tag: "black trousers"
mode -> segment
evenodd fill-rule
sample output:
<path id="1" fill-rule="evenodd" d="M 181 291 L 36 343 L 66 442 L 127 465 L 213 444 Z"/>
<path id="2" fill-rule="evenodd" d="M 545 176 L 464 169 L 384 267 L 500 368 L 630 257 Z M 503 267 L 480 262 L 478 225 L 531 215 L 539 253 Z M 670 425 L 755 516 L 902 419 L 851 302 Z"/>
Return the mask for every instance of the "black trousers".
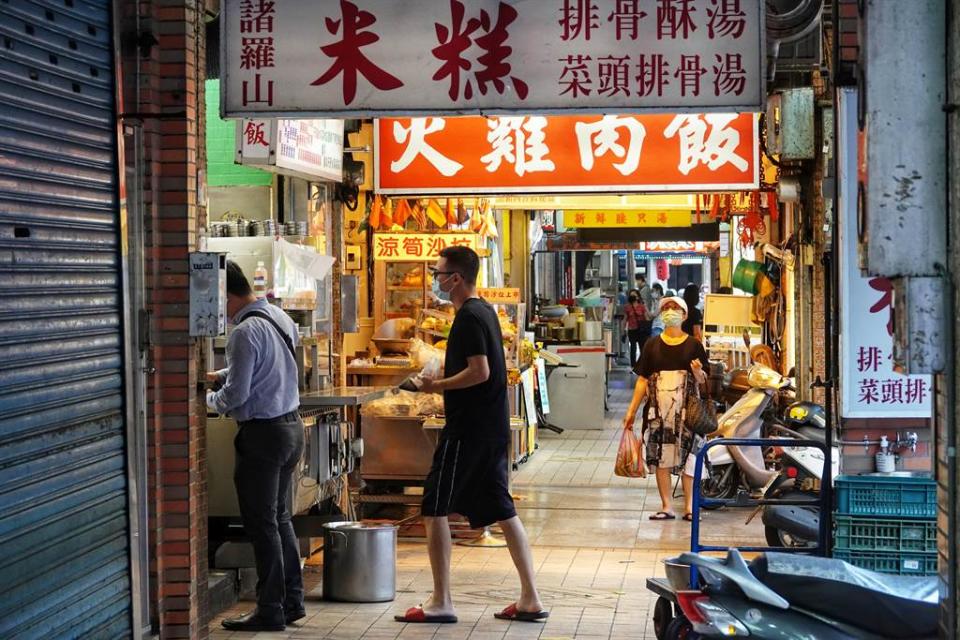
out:
<path id="1" fill-rule="evenodd" d="M 630 357 L 630 366 L 633 370 L 640 358 L 644 344 L 650 336 L 649 331 L 642 329 L 629 329 L 628 334 Z"/>
<path id="2" fill-rule="evenodd" d="M 284 611 L 294 611 L 304 608 L 303 585 L 298 543 L 293 528 L 289 503 L 294 470 L 299 463 L 304 449 L 304 426 L 298 414 L 294 412 L 271 420 L 257 420 L 240 423 L 240 429 L 235 439 L 236 461 L 234 480 L 238 496 L 240 510 L 246 534 L 253 543 L 257 570 L 257 609 L 262 615 L 283 621 Z"/>

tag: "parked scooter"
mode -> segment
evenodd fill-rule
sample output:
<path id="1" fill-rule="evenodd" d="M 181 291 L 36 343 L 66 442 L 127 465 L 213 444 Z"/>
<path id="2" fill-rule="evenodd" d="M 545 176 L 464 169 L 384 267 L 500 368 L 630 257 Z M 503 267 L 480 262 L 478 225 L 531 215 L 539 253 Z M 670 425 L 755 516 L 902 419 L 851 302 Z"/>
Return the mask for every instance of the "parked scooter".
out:
<path id="1" fill-rule="evenodd" d="M 780 476 L 767 493 L 766 497 L 790 499 L 806 499 L 819 496 L 824 467 L 824 452 L 817 447 L 783 447 L 780 463 Z M 819 530 L 819 508 L 815 506 L 781 505 L 768 504 L 763 507 L 762 519 L 767 543 L 772 546 L 797 547 L 810 547 L 815 546 Z M 811 402 L 795 402 L 788 407 L 784 415 L 784 425 L 778 425 L 774 428 L 776 436 L 826 442 L 826 420 L 823 408 Z M 834 445 L 831 456 L 832 466 L 831 478 L 835 478 L 839 471 L 840 448 Z"/>
<path id="2" fill-rule="evenodd" d="M 718 429 L 711 437 L 758 439 L 767 437 L 766 424 L 774 422 L 783 396 L 792 390 L 792 382 L 774 370 L 761 364 L 755 364 L 749 370 L 747 377 L 750 388 L 733 406 L 718 419 Z M 779 471 L 768 469 L 762 450 L 757 447 L 719 446 L 709 450 L 701 484 L 701 493 L 705 498 L 728 499 L 734 497 L 741 488 L 749 491 L 763 493 L 779 476 Z"/>
<path id="3" fill-rule="evenodd" d="M 697 567 L 702 589 L 677 592 L 678 603 L 683 614 L 671 622 L 665 637 L 671 640 L 676 638 L 748 636 L 759 640 L 809 638 L 820 640 L 863 640 L 924 639 L 937 637 L 939 602 L 937 577 L 890 576 L 858 568 L 840 560 L 787 553 L 767 553 L 759 556 L 748 565 L 734 548 L 722 559 L 691 553 L 683 554 L 675 561 Z"/>

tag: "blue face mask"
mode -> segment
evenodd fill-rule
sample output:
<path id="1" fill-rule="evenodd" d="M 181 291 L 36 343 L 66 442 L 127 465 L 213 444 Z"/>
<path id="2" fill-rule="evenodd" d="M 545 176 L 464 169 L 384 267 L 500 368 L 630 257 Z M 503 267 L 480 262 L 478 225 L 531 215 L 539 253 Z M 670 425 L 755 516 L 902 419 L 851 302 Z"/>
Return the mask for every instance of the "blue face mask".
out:
<path id="1" fill-rule="evenodd" d="M 440 300 L 446 302 L 450 302 L 450 297 L 449 293 L 442 291 L 439 280 L 440 276 L 438 275 L 433 277 L 432 286 L 432 291 L 435 296 Z"/>

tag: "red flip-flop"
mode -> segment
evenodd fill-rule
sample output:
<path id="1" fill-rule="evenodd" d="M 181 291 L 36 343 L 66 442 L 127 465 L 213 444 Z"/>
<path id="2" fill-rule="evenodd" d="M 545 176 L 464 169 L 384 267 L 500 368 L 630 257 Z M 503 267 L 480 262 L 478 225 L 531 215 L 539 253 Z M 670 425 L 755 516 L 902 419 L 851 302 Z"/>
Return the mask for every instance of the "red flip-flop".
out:
<path id="1" fill-rule="evenodd" d="M 495 618 L 503 620 L 529 622 L 540 622 L 546 620 L 549 616 L 549 612 L 545 611 L 531 612 L 520 611 L 517 606 L 517 603 L 513 603 L 502 611 L 494 614 Z"/>
<path id="2" fill-rule="evenodd" d="M 397 622 L 408 623 L 426 623 L 453 624 L 458 622 L 458 618 L 453 615 L 430 615 L 425 613 L 422 607 L 412 607 L 406 611 L 404 615 L 395 615 L 394 617 Z"/>

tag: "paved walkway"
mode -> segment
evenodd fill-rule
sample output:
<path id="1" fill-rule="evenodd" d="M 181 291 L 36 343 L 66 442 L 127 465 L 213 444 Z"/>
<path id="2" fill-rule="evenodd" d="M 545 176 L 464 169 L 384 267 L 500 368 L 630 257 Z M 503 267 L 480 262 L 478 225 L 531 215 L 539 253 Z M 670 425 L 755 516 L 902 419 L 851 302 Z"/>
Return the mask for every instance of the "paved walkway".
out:
<path id="1" fill-rule="evenodd" d="M 655 638 L 651 618 L 655 597 L 644 587 L 648 576 L 663 576 L 662 560 L 689 548 L 689 522 L 650 522 L 647 517 L 660 507 L 653 479 L 623 479 L 612 475 L 620 423 L 631 390 L 625 374 L 613 378 L 609 413 L 603 430 L 567 430 L 561 435 L 543 432 L 540 448 L 514 477 L 513 488 L 519 512 L 532 541 L 541 595 L 551 615 L 545 625 L 494 620 L 493 614 L 517 598 L 518 583 L 506 548 L 454 547 L 453 567 L 454 594 L 460 621 L 457 625 L 405 625 L 394 622 L 392 616 L 423 601 L 432 590 L 425 545 L 421 540 L 401 540 L 398 550 L 398 594 L 395 602 L 363 605 L 322 602 L 318 567 L 307 567 L 308 618 L 282 633 L 230 634 L 219 628 L 219 618 L 211 623 L 212 639 L 243 637 L 354 640 L 435 639 L 462 640 L 606 640 Z M 711 512 L 704 516 L 704 541 L 723 545 L 732 540 L 764 544 L 758 517 L 748 528 L 743 511 Z M 232 616 L 249 609 L 252 603 L 242 603 L 227 613 Z M 682 499 L 674 501 L 678 512 L 682 512 Z"/>

